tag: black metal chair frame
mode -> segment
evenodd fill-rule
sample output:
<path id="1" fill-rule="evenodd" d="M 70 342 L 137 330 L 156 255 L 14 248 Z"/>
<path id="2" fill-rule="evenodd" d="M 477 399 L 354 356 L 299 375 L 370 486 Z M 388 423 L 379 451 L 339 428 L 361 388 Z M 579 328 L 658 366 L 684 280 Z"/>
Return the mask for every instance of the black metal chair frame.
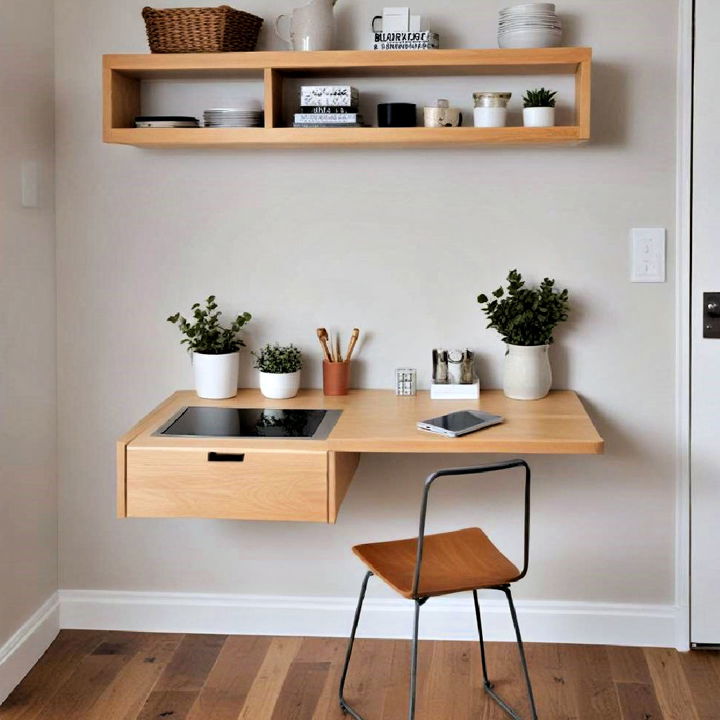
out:
<path id="1" fill-rule="evenodd" d="M 416 564 L 412 589 L 412 599 L 415 605 L 412 644 L 408 720 L 414 720 L 416 700 L 418 637 L 420 608 L 431 598 L 419 594 L 429 493 L 434 482 L 440 477 L 451 476 L 477 475 L 522 467 L 525 471 L 524 502 L 524 559 L 522 571 L 508 583 L 496 586 L 477 588 L 472 591 L 478 632 L 485 692 L 514 720 L 523 720 L 494 690 L 494 686 L 488 677 L 480 608 L 477 591 L 481 589 L 493 589 L 503 592 L 507 599 L 516 636 L 520 661 L 524 675 L 531 715 L 529 720 L 538 720 L 531 682 L 516 612 L 511 593 L 510 584 L 522 579 L 528 571 L 529 553 L 530 497 L 531 472 L 527 463 L 521 458 L 482 466 L 439 470 L 426 478 L 421 506 Z M 363 580 L 355 614 L 339 688 L 339 703 L 342 711 L 357 720 L 364 720 L 361 715 L 348 704 L 344 696 L 344 692 L 357 629 L 369 580 L 374 572 L 368 571 Z"/>

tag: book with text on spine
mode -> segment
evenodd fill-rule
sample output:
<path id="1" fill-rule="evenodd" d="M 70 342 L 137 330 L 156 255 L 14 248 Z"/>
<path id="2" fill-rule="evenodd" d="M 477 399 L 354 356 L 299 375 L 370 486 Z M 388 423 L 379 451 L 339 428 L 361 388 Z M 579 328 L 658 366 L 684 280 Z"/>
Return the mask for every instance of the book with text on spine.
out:
<path id="1" fill-rule="evenodd" d="M 319 123 L 332 125 L 349 124 L 362 122 L 362 116 L 356 113 L 332 114 L 324 114 L 319 116 L 313 113 L 296 113 L 294 116 L 294 123 Z"/>
<path id="2" fill-rule="evenodd" d="M 330 106 L 303 106 L 299 108 L 299 113 L 304 114 L 324 115 L 329 114 L 350 114 L 359 112 L 357 106 L 344 107 Z"/>

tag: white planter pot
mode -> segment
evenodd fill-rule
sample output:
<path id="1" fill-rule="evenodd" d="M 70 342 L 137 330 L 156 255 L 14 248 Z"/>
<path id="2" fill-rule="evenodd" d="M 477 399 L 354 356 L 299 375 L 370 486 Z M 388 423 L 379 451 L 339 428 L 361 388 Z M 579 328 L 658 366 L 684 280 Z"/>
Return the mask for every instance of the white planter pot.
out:
<path id="1" fill-rule="evenodd" d="M 523 121 L 525 127 L 551 127 L 555 125 L 555 107 L 530 107 L 523 109 Z"/>
<path id="2" fill-rule="evenodd" d="M 549 359 L 549 345 L 535 346 L 522 346 L 507 344 L 504 372 L 504 393 L 508 398 L 520 400 L 536 400 L 545 397 L 548 393 L 552 384 L 552 374 Z"/>
<path id="3" fill-rule="evenodd" d="M 239 367 L 239 352 L 225 354 L 217 355 L 198 353 L 193 353 L 192 359 L 196 393 L 200 397 L 206 399 L 225 399 L 237 396 Z"/>
<path id="4" fill-rule="evenodd" d="M 297 372 L 284 374 L 259 372 L 260 382 L 260 390 L 265 397 L 271 399 L 288 399 L 296 396 L 299 390 L 301 371 L 295 371 Z"/>
<path id="5" fill-rule="evenodd" d="M 474 127 L 505 127 L 507 118 L 507 109 L 504 107 L 476 107 L 474 110 Z"/>

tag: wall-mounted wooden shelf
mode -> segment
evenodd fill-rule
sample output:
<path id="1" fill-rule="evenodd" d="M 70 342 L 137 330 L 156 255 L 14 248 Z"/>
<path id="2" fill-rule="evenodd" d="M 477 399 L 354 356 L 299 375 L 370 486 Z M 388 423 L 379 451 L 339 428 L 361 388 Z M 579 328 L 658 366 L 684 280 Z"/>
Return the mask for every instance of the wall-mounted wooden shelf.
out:
<path id="1" fill-rule="evenodd" d="M 104 60 L 104 109 L 103 138 L 105 142 L 150 147 L 357 146 L 430 146 L 496 144 L 574 144 L 590 139 L 591 48 L 549 48 L 520 50 L 353 51 L 303 52 L 272 52 L 156 55 L 105 55 Z M 506 75 L 575 75 L 575 124 L 548 128 L 509 127 L 492 129 L 467 127 L 457 128 L 284 128 L 282 107 L 283 83 L 286 78 L 377 77 L 416 77 Z M 264 84 L 265 127 L 245 129 L 139 129 L 133 127 L 134 116 L 141 114 L 141 85 L 142 79 L 207 79 L 256 78 Z"/>

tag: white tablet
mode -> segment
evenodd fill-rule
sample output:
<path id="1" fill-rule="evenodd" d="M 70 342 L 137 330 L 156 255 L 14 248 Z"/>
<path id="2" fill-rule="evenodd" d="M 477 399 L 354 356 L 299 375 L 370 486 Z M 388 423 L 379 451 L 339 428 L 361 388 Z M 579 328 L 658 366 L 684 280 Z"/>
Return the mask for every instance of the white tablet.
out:
<path id="1" fill-rule="evenodd" d="M 457 437 L 483 429 L 504 422 L 503 417 L 476 410 L 463 410 L 450 413 L 446 415 L 419 422 L 417 424 L 418 429 L 436 433 L 448 437 Z"/>

